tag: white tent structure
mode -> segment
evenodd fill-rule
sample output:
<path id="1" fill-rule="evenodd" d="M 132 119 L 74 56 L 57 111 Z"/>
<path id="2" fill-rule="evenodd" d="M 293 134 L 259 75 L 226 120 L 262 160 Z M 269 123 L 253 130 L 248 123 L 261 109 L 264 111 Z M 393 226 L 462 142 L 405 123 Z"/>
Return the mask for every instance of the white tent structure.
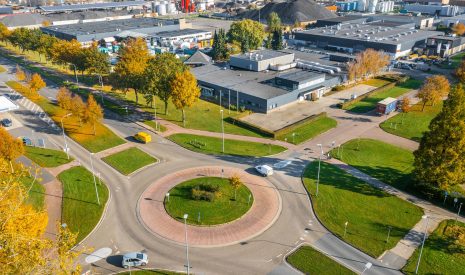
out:
<path id="1" fill-rule="evenodd" d="M 17 105 L 8 98 L 5 96 L 0 96 L 0 113 L 6 112 L 18 109 L 20 107 Z"/>

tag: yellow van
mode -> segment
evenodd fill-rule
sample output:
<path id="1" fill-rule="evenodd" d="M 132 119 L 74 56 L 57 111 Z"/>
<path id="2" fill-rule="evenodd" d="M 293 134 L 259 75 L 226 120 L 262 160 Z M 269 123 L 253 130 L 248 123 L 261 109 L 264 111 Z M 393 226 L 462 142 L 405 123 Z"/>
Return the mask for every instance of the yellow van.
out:
<path id="1" fill-rule="evenodd" d="M 151 142 L 151 135 L 145 132 L 140 132 L 138 133 L 133 137 L 137 140 L 143 143 L 147 143 Z"/>

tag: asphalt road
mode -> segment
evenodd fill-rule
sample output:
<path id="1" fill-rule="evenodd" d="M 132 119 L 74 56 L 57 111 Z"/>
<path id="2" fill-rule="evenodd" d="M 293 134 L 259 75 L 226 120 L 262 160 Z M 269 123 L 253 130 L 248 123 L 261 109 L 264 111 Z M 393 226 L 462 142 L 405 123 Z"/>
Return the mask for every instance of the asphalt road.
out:
<path id="1" fill-rule="evenodd" d="M 300 176 L 306 165 L 312 160 L 309 152 L 317 152 L 316 142 L 312 141 L 305 145 L 313 150 L 307 151 L 303 148 L 297 151 L 288 151 L 277 156 L 260 158 L 246 158 L 227 156 L 210 156 L 191 152 L 155 135 L 151 135 L 155 138 L 152 143 L 143 146 L 145 150 L 160 159 L 160 163 L 143 170 L 129 177 L 121 175 L 99 159 L 94 158 L 94 170 L 99 173 L 110 190 L 111 195 L 104 217 L 94 231 L 83 241 L 82 246 L 97 248 L 110 247 L 113 251 L 112 256 L 97 262 L 92 267 L 84 262 L 85 255 L 81 259 L 84 271 L 92 269 L 102 273 L 110 273 L 122 271 L 120 266 L 122 254 L 132 251 L 146 251 L 150 259 L 149 267 L 181 271 L 185 270 L 185 247 L 152 234 L 143 226 L 137 214 L 137 203 L 144 190 L 157 179 L 172 172 L 187 168 L 206 165 L 222 165 L 240 168 L 254 173 L 252 167 L 260 163 L 274 164 L 283 161 L 289 161 L 288 165 L 277 170 L 269 179 L 282 197 L 282 212 L 274 224 L 262 234 L 239 244 L 218 248 L 190 248 L 189 253 L 192 272 L 198 274 L 290 274 L 297 273 L 284 262 L 285 256 L 293 249 L 303 243 L 310 243 L 346 266 L 358 272 L 362 271 L 366 262 L 373 262 L 373 267 L 363 274 L 401 274 L 394 270 L 352 247 L 331 234 L 318 222 L 312 210 L 310 201 L 302 184 Z M 21 110 L 13 114 L 24 126 L 44 136 L 53 144 L 63 144 L 63 138 L 59 132 L 51 130 L 48 125 L 29 112 Z M 104 123 L 124 139 L 143 129 L 139 125 L 106 115 Z M 69 138 L 70 154 L 84 165 L 90 171 L 90 153 Z M 55 98 L 56 87 L 49 87 L 41 93 L 48 98 Z M 1 59 L 0 64 L 11 70 L 14 66 Z M 5 73 L 0 75 L 0 81 L 6 81 L 10 76 Z"/>

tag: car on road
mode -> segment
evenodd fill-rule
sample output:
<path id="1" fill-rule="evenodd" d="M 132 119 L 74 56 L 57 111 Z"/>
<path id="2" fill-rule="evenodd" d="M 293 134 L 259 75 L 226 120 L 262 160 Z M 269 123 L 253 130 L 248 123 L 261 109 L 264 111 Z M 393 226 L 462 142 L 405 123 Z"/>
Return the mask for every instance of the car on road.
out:
<path id="1" fill-rule="evenodd" d="M 11 127 L 12 125 L 12 120 L 7 118 L 6 118 L 2 120 L 1 121 L 1 125 L 4 127 Z"/>
<path id="2" fill-rule="evenodd" d="M 267 165 L 260 165 L 255 167 L 255 170 L 263 176 L 265 176 L 263 177 L 269 176 L 273 174 L 273 168 Z"/>
<path id="3" fill-rule="evenodd" d="M 132 253 L 123 254 L 122 265 L 124 268 L 140 266 L 144 266 L 148 264 L 148 257 L 146 253 L 138 252 L 130 252 Z"/>
<path id="4" fill-rule="evenodd" d="M 19 138 L 22 142 L 24 145 L 29 146 L 33 146 L 32 140 L 30 138 L 26 137 L 19 137 Z"/>
<path id="5" fill-rule="evenodd" d="M 151 135 L 145 132 L 140 132 L 135 135 L 134 136 L 135 139 L 143 143 L 149 143 L 151 140 Z"/>

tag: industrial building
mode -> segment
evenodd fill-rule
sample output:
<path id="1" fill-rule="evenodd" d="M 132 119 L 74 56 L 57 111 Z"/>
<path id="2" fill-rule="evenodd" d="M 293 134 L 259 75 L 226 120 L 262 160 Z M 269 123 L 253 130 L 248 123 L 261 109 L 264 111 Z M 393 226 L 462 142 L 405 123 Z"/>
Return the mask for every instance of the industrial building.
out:
<path id="1" fill-rule="evenodd" d="M 416 4 L 406 4 L 404 7 L 404 11 L 407 12 L 426 14 L 428 14 L 434 16 L 441 16 L 450 17 L 458 15 L 460 12 L 460 10 L 458 6 L 448 5 L 426 5 L 418 4 L 414 3 Z"/>
<path id="2" fill-rule="evenodd" d="M 368 23 L 355 23 L 351 22 L 343 24 L 341 23 L 336 25 L 317 28 L 295 32 L 292 39 L 287 42 L 290 44 L 311 47 L 323 48 L 328 50 L 346 52 L 351 54 L 362 51 L 368 48 L 384 51 L 394 59 L 409 54 L 413 48 L 426 44 L 427 38 L 440 35 L 441 32 L 421 30 L 415 29 L 415 23 L 409 23 L 386 21 L 381 20 Z"/>
<path id="3" fill-rule="evenodd" d="M 182 29 L 184 30 L 169 31 L 159 32 L 149 36 L 153 37 L 156 41 L 158 45 L 164 47 L 187 48 L 200 48 L 211 47 L 212 43 L 212 32 L 203 30 L 193 29 Z"/>
<path id="4" fill-rule="evenodd" d="M 298 59 L 293 51 L 287 51 L 260 50 L 249 53 L 231 56 L 229 64 L 211 64 L 191 69 L 201 88 L 201 97 L 207 100 L 215 102 L 226 106 L 230 104 L 256 112 L 267 113 L 293 103 L 303 100 L 316 100 L 333 87 L 345 80 L 345 76 L 340 67 L 320 63 L 310 57 L 306 58 L 302 52 Z"/>
<path id="5" fill-rule="evenodd" d="M 79 4 L 67 5 L 45 6 L 39 6 L 38 9 L 43 13 L 53 13 L 72 12 L 78 11 L 101 10 L 111 10 L 134 9 L 142 9 L 146 8 L 150 6 L 150 2 L 142 1 L 125 1 L 121 2 L 115 2 L 95 3 Z"/>
<path id="6" fill-rule="evenodd" d="M 142 34 L 152 34 L 169 31 L 176 31 L 191 27 L 191 25 L 186 23 L 184 19 L 174 19 L 170 20 L 166 19 L 148 18 L 133 18 L 135 19 L 115 20 L 100 22 L 94 22 L 57 26 L 41 27 L 42 32 L 56 37 L 61 39 L 70 40 L 75 39 L 80 42 L 83 46 L 88 46 L 95 41 L 99 41 L 103 39 L 110 39 L 118 36 L 121 37 L 131 32 Z"/>
<path id="7" fill-rule="evenodd" d="M 465 37 L 459 37 L 454 35 L 448 36 L 442 35 L 440 36 L 436 36 L 428 38 L 424 51 L 424 54 L 438 56 L 443 57 L 447 57 L 454 54 L 459 52 L 465 50 Z"/>

